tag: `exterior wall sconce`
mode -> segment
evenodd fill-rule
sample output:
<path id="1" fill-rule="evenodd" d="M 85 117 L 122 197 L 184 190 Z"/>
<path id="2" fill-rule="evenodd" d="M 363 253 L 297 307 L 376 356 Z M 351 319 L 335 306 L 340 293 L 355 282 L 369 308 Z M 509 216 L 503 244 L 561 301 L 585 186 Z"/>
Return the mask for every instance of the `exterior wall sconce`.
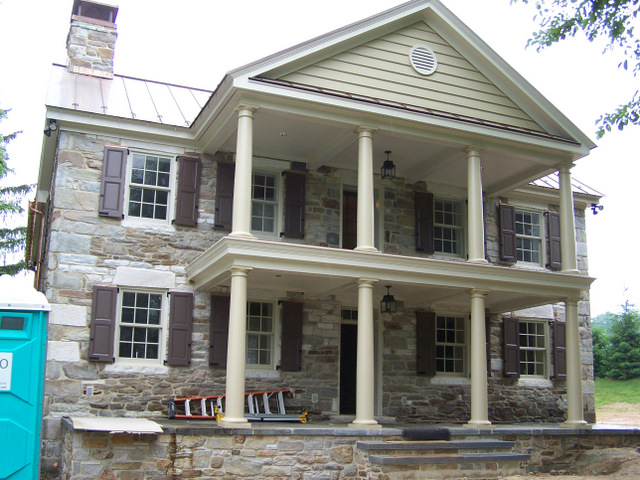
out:
<path id="1" fill-rule="evenodd" d="M 590 207 L 592 211 L 593 215 L 597 215 L 600 211 L 602 211 L 604 207 L 601 205 L 597 205 L 599 204 L 592 203 Z"/>
<path id="2" fill-rule="evenodd" d="M 381 175 L 382 179 L 394 179 L 396 176 L 396 168 L 393 162 L 389 158 L 391 151 L 385 151 L 387 158 L 384 162 L 381 168 Z"/>
<path id="3" fill-rule="evenodd" d="M 56 131 L 58 127 L 57 128 L 57 123 L 55 119 L 50 119 L 48 122 L 48 127 L 44 130 L 44 134 L 48 137 L 50 137 L 53 131 Z"/>
<path id="4" fill-rule="evenodd" d="M 389 293 L 390 285 L 386 285 L 387 290 L 387 294 L 384 295 L 382 300 L 380 303 L 380 307 L 381 313 L 395 313 L 397 305 L 394 296 Z"/>

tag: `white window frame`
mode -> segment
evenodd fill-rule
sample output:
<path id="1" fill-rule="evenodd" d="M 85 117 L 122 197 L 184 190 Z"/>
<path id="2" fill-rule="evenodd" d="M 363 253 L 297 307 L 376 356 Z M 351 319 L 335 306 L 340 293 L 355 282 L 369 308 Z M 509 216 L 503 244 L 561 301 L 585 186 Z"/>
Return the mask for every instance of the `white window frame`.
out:
<path id="1" fill-rule="evenodd" d="M 548 379 L 550 367 L 550 338 L 549 325 L 548 321 L 536 319 L 521 319 L 519 321 L 519 341 L 520 351 L 519 366 L 521 378 L 542 379 Z M 523 325 L 527 325 L 528 330 L 530 325 L 535 325 L 537 330 L 541 328 L 541 331 L 535 332 L 534 338 L 542 338 L 544 342 L 544 347 L 523 345 L 522 331 Z M 523 372 L 523 363 L 528 364 L 541 365 L 544 371 L 541 374 L 538 370 L 532 373 Z M 537 352 L 538 358 L 533 362 L 523 362 L 523 354 L 527 354 L 530 352 Z M 523 335 L 531 337 L 529 331 Z"/>
<path id="2" fill-rule="evenodd" d="M 124 212 L 124 219 L 129 223 L 147 225 L 166 226 L 170 226 L 174 218 L 175 204 L 177 167 L 176 155 L 167 153 L 137 149 L 130 149 L 127 159 L 123 214 Z M 165 219 L 147 218 L 135 216 L 129 214 L 129 207 L 131 192 L 131 188 L 139 185 L 142 188 L 152 189 L 158 191 L 167 191 L 167 211 Z M 146 157 L 156 157 L 169 159 L 171 169 L 169 173 L 169 187 L 153 187 L 142 184 L 132 183 L 131 180 L 135 155 L 143 155 Z"/>
<path id="3" fill-rule="evenodd" d="M 515 208 L 516 222 L 515 226 L 516 230 L 516 259 L 518 264 L 533 266 L 543 266 L 546 253 L 545 248 L 545 234 L 544 215 L 542 211 L 528 208 L 523 208 L 516 206 Z M 539 219 L 539 236 L 531 235 L 527 235 L 522 233 L 518 233 L 518 223 L 517 218 L 519 213 L 522 214 L 530 214 L 537 215 Z M 521 248 L 518 248 L 518 240 L 527 240 L 539 242 L 539 261 L 535 262 L 536 261 L 521 260 L 520 257 Z"/>
<path id="4" fill-rule="evenodd" d="M 468 367 L 469 355 L 469 346 L 470 324 L 468 316 L 454 313 L 436 313 L 435 318 L 435 329 L 434 334 L 435 338 L 436 358 L 436 377 L 467 377 L 469 371 Z M 438 347 L 451 347 L 462 348 L 462 359 L 463 367 L 461 372 L 456 372 L 438 371 L 438 357 L 437 355 Z M 456 342 L 438 341 L 438 318 L 453 319 L 462 323 L 463 328 L 464 342 Z"/>
<path id="5" fill-rule="evenodd" d="M 256 370 L 273 370 L 279 359 L 279 334 L 279 310 L 277 307 L 277 303 L 271 300 L 259 299 L 249 299 L 247 303 L 246 328 L 246 349 L 245 356 L 247 369 Z M 261 331 L 251 329 L 251 310 L 250 306 L 252 303 L 267 304 L 271 305 L 271 313 L 272 329 L 270 333 L 264 333 Z M 270 339 L 270 359 L 269 363 L 250 363 L 249 352 L 251 346 L 250 335 L 262 337 L 268 336 Z M 258 344 L 258 352 L 263 349 Z"/>
<path id="6" fill-rule="evenodd" d="M 122 365 L 153 366 L 162 366 L 166 357 L 167 351 L 166 346 L 168 331 L 168 297 L 167 290 L 140 288 L 119 287 L 118 292 L 116 317 L 114 337 L 114 353 L 115 363 Z M 159 330 L 158 351 L 158 359 L 120 357 L 121 327 L 131 327 L 136 328 L 136 324 L 140 328 L 153 328 Z M 146 294 L 157 295 L 161 298 L 160 321 L 158 326 L 152 325 L 131 323 L 122 321 L 123 305 L 124 294 L 129 292 L 137 294 Z"/>
<path id="7" fill-rule="evenodd" d="M 282 190 L 281 171 L 277 171 L 263 168 L 253 169 L 251 176 L 251 231 L 257 234 L 272 237 L 278 237 L 282 228 L 282 223 L 281 219 L 283 206 L 282 207 L 283 194 Z M 273 231 L 258 230 L 253 228 L 253 210 L 254 204 L 269 205 L 274 205 L 274 222 Z M 254 175 L 262 175 L 273 176 L 275 184 L 274 188 L 275 192 L 275 201 L 260 200 L 254 198 Z"/>
<path id="8" fill-rule="evenodd" d="M 460 258 L 466 256 L 466 212 L 465 203 L 462 199 L 439 195 L 434 195 L 433 213 L 434 241 L 434 255 L 452 258 Z M 435 229 L 437 228 L 446 228 L 458 231 L 460 236 L 459 243 L 459 253 L 446 252 L 436 249 L 436 238 Z M 437 201 L 454 203 L 460 205 L 460 225 L 451 225 L 444 223 L 438 223 L 436 220 L 436 205 Z"/>

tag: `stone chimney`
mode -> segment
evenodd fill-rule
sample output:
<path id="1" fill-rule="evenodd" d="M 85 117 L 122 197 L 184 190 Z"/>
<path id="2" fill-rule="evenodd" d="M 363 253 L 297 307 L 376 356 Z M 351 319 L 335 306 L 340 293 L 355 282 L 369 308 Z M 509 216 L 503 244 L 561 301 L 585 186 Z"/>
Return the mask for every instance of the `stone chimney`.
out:
<path id="1" fill-rule="evenodd" d="M 115 43 L 117 35 L 115 22 L 118 11 L 118 7 L 90 0 L 75 0 L 72 12 L 70 29 L 67 41 L 68 67 L 69 71 L 80 74 L 95 76 L 103 78 L 113 78 L 113 62 Z"/>

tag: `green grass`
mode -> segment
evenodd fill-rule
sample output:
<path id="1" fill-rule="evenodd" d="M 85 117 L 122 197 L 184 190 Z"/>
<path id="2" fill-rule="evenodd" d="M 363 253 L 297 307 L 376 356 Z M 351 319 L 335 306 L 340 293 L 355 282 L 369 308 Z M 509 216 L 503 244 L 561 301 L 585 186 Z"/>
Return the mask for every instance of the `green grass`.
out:
<path id="1" fill-rule="evenodd" d="M 619 402 L 635 404 L 640 402 L 640 377 L 624 381 L 607 378 L 595 380 L 595 398 L 596 408 Z"/>

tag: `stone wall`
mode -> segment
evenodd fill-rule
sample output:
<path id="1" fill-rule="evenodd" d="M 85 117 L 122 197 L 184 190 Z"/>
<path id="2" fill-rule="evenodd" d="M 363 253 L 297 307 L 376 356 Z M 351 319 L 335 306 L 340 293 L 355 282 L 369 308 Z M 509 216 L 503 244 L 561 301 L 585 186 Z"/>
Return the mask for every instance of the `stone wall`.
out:
<path id="1" fill-rule="evenodd" d="M 176 290 L 191 291 L 184 267 L 229 232 L 214 230 L 215 212 L 216 160 L 229 160 L 228 155 L 201 156 L 203 173 L 197 227 L 139 227 L 117 219 L 97 216 L 104 145 L 125 145 L 126 140 L 95 135 L 80 135 L 61 131 L 47 228 L 50 233 L 42 279 L 45 292 L 53 308 L 50 318 L 44 411 L 44 467 L 50 466 L 62 456 L 61 417 L 71 415 L 164 417 L 168 399 L 175 396 L 197 396 L 223 392 L 226 371 L 208 366 L 210 293 L 195 292 L 191 366 L 138 368 L 88 362 L 89 330 L 93 285 L 138 285 L 140 277 Z M 469 419 L 470 389 L 469 378 L 431 378 L 415 375 L 415 317 L 412 305 L 399 305 L 398 314 L 377 319 L 382 323 L 382 414 L 409 421 L 463 422 Z M 292 388 L 295 394 L 286 401 L 292 409 L 307 408 L 315 418 L 338 414 L 341 305 L 334 297 L 304 299 L 302 371 L 298 372 L 248 371 L 247 389 Z M 501 317 L 494 317 L 491 324 L 490 419 L 495 422 L 518 420 L 525 421 L 562 421 L 565 409 L 565 383 L 550 381 L 531 383 L 503 378 Z M 305 243 L 331 247 L 339 246 L 341 191 L 344 172 L 328 167 L 307 174 L 307 207 Z M 415 256 L 413 232 L 413 191 L 427 189 L 424 184 L 407 184 L 401 178 L 385 184 L 381 197 L 384 207 L 384 252 Z M 591 345 L 588 302 L 579 303 L 587 420 L 594 421 Z M 496 260 L 495 202 L 487 207 L 488 258 Z M 583 212 L 577 212 L 577 231 L 580 268 L 587 268 Z M 563 319 L 561 307 L 553 309 L 553 320 Z M 282 292 L 282 298 L 304 298 L 298 293 Z"/>

